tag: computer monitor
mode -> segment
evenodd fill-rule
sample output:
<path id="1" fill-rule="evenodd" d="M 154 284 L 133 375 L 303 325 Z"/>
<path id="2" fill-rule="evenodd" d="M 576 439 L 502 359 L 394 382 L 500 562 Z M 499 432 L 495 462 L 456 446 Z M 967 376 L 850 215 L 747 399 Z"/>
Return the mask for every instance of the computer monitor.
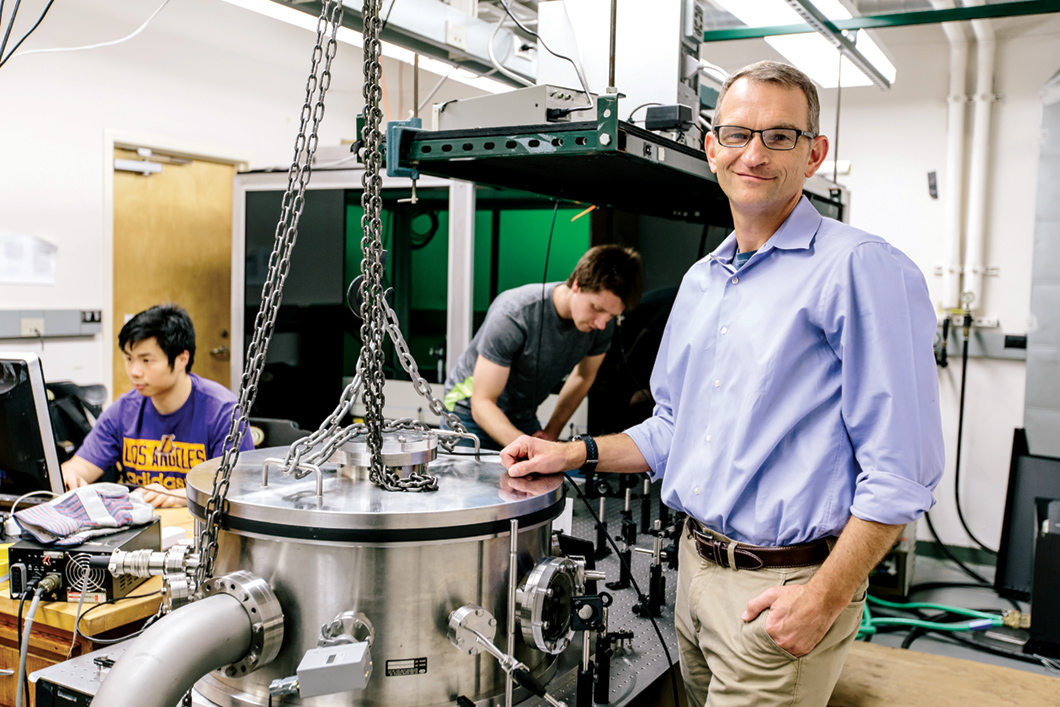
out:
<path id="1" fill-rule="evenodd" d="M 41 361 L 34 353 L 0 353 L 0 502 L 10 503 L 28 492 L 49 490 L 60 495 L 64 490 L 49 413 Z"/>
<path id="2" fill-rule="evenodd" d="M 1035 555 L 1043 518 L 1050 502 L 1060 499 L 1060 458 L 1049 457 L 1030 454 L 1025 429 L 1016 428 L 1014 437 L 1007 494 L 995 576 L 995 587 L 1005 595 L 1024 600 L 1031 598 L 1036 564 Z"/>

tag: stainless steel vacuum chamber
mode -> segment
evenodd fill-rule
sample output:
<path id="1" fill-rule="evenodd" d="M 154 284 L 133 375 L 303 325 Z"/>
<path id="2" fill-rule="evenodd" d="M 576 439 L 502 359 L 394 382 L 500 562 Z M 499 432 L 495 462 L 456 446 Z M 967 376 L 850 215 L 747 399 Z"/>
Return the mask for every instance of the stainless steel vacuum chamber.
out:
<path id="1" fill-rule="evenodd" d="M 264 449 L 242 454 L 232 474 L 227 521 L 219 534 L 216 575 L 245 569 L 268 581 L 283 607 L 284 637 L 280 653 L 272 663 L 244 677 L 228 677 L 216 671 L 197 682 L 196 690 L 221 707 L 266 707 L 270 681 L 294 674 L 305 651 L 316 647 L 323 627 L 349 611 L 365 616 L 375 630 L 371 649 L 373 672 L 366 689 L 312 698 L 285 698 L 283 704 L 329 707 L 335 706 L 422 707 L 453 704 L 463 695 L 479 704 L 495 704 L 504 693 L 505 674 L 489 655 L 468 656 L 456 650 L 446 636 L 449 613 L 468 603 L 480 605 L 497 617 L 499 643 L 503 646 L 508 613 L 509 547 L 511 520 L 518 520 L 518 582 L 531 572 L 538 561 L 550 554 L 551 523 L 564 508 L 562 477 L 554 476 L 532 482 L 509 478 L 497 459 L 443 454 L 428 467 L 439 480 L 437 492 L 399 493 L 386 491 L 331 464 L 323 465 L 323 495 L 317 496 L 317 480 L 311 475 L 301 480 L 272 471 L 263 487 L 263 461 L 287 451 Z M 202 523 L 219 459 L 198 466 L 187 475 L 189 507 Z M 527 646 L 520 635 L 515 643 L 517 658 L 540 677 L 548 670 L 551 656 Z"/>

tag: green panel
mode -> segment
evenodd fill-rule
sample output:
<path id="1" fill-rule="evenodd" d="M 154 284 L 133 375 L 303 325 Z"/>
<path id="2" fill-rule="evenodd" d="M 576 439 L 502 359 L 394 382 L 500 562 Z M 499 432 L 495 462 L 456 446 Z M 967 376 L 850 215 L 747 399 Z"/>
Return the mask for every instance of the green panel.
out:
<path id="1" fill-rule="evenodd" d="M 1020 16 L 1060 12 L 1060 0 L 1024 0 L 1019 2 L 1012 2 L 956 8 L 863 16 L 840 20 L 831 20 L 831 24 L 839 30 L 877 29 L 925 24 L 935 24 L 943 22 Z M 787 25 L 748 27 L 737 27 L 704 31 L 703 42 L 710 42 L 757 38 L 793 34 L 812 33 L 817 31 L 807 23 Z"/>
<path id="2" fill-rule="evenodd" d="M 544 273 L 553 209 L 514 209 L 503 212 L 501 216 L 498 287 L 499 292 L 533 282 L 566 280 L 579 259 L 589 247 L 589 217 L 585 216 L 572 223 L 570 219 L 582 210 L 561 208 L 558 212 L 548 260 L 548 274 Z"/>
<path id="3" fill-rule="evenodd" d="M 388 258 L 384 284 L 394 287 L 398 297 L 409 297 L 409 314 L 402 326 L 410 351 L 428 380 L 435 380 L 436 357 L 430 354 L 431 349 L 444 343 L 448 290 L 448 209 L 438 209 L 436 230 L 427 210 L 412 217 L 412 244 L 427 243 L 411 252 L 411 283 L 393 282 L 394 253 Z M 501 209 L 497 292 L 534 282 L 541 282 L 553 210 L 547 205 L 543 208 Z M 565 280 L 589 245 L 589 217 L 584 217 L 572 223 L 570 219 L 582 210 L 562 207 L 557 214 L 549 259 L 547 280 Z M 492 248 L 493 206 L 486 202 L 476 211 L 473 308 L 481 317 L 490 305 Z M 358 202 L 347 204 L 347 223 L 344 273 L 347 285 L 360 274 L 363 211 Z M 353 376 L 361 346 L 358 332 L 346 330 L 343 347 L 344 375 Z M 395 217 L 389 205 L 382 211 L 384 247 L 390 250 L 394 241 Z M 390 342 L 385 370 L 388 377 L 405 377 L 398 364 L 390 359 Z M 416 208 L 402 204 L 401 209 Z"/>
<path id="4" fill-rule="evenodd" d="M 474 267 L 473 300 L 473 312 L 486 312 L 490 303 L 490 281 L 491 277 L 493 212 L 488 209 L 477 209 L 475 217 Z"/>
<path id="5" fill-rule="evenodd" d="M 425 212 L 418 215 L 412 219 L 411 225 L 414 248 L 412 252 L 412 281 L 409 285 L 411 297 L 410 307 L 414 310 L 446 310 L 448 289 L 447 277 L 448 263 L 448 210 L 436 210 L 436 230 L 423 247 L 416 249 L 415 245 L 423 241 L 435 227 L 431 215 Z"/>

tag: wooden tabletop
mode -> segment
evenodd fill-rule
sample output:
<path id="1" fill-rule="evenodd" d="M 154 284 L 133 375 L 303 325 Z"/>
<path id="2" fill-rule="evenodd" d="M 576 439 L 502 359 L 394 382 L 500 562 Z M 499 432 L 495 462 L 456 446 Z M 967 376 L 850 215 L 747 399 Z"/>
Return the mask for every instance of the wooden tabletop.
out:
<path id="1" fill-rule="evenodd" d="M 128 598 L 124 598 L 116 603 L 93 610 L 84 617 L 80 624 L 80 631 L 88 636 L 97 635 L 140 619 L 148 618 L 157 611 L 161 598 L 158 593 L 162 587 L 161 577 L 152 577 L 131 592 Z M 42 602 L 39 606 L 35 622 L 73 633 L 77 607 L 75 602 Z M 163 527 L 179 527 L 186 530 L 188 537 L 192 537 L 194 520 L 186 508 L 155 509 Z M 13 617 L 17 614 L 19 601 L 10 599 L 8 583 L 4 582 L 0 587 L 0 613 Z M 86 601 L 82 606 L 82 613 L 93 604 Z"/>
<path id="2" fill-rule="evenodd" d="M 828 704 L 833 707 L 976 707 L 981 705 L 993 707 L 1055 707 L 1060 704 L 1060 678 L 1047 676 L 1011 668 L 863 642 L 854 642 L 839 681 Z"/>

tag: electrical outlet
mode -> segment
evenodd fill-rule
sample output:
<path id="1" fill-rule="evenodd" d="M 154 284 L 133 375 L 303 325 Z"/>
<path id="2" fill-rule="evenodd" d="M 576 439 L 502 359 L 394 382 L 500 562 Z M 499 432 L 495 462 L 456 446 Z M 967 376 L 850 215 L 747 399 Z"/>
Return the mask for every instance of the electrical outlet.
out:
<path id="1" fill-rule="evenodd" d="M 468 31 L 466 26 L 450 21 L 446 21 L 446 44 L 455 48 L 465 51 L 468 49 Z"/>
<path id="2" fill-rule="evenodd" d="M 45 334 L 45 322 L 44 318 L 27 318 L 20 318 L 20 337 L 39 337 Z"/>
<path id="3" fill-rule="evenodd" d="M 977 328 L 995 328 L 999 327 L 999 318 L 980 317 L 976 317 L 973 321 L 974 326 Z"/>
<path id="4" fill-rule="evenodd" d="M 81 323 L 101 323 L 101 310 L 82 310 L 80 313 Z"/>
<path id="5" fill-rule="evenodd" d="M 514 58 L 526 61 L 533 61 L 536 50 L 536 46 L 518 37 L 513 35 L 513 41 L 515 45 L 513 53 Z"/>

